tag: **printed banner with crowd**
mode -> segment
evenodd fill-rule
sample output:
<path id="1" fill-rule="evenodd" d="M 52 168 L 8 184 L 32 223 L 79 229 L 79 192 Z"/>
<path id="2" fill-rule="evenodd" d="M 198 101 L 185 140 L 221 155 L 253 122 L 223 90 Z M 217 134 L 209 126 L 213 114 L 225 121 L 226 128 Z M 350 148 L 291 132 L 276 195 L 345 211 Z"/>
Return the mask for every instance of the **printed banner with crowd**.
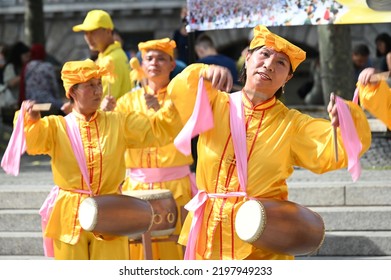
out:
<path id="1" fill-rule="evenodd" d="M 325 24 L 352 24 L 375 23 L 384 23 L 391 22 L 391 0 L 235 0 L 187 0 L 189 26 L 191 30 L 206 30 L 240 28 L 248 28 L 260 24 L 268 26 L 310 25 Z"/>

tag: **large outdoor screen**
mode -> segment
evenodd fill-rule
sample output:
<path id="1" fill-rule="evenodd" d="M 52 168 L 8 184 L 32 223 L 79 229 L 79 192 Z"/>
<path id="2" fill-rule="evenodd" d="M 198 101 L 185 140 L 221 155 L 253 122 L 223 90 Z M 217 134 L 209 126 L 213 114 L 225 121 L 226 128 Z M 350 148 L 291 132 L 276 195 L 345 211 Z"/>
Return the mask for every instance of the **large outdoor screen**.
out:
<path id="1" fill-rule="evenodd" d="M 255 25 L 262 24 L 268 26 L 276 26 L 330 24 L 351 24 L 374 23 L 384 23 L 391 22 L 391 0 L 187 0 L 189 26 L 191 30 L 207 30 L 255 27 Z"/>

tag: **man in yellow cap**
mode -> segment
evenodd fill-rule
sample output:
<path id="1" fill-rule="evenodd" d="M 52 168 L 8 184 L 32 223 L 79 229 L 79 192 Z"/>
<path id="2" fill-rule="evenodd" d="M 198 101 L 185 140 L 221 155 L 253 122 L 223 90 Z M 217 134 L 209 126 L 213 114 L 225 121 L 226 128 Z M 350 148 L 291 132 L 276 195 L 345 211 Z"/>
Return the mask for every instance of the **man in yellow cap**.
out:
<path id="1" fill-rule="evenodd" d="M 82 24 L 77 25 L 73 27 L 73 32 L 84 32 L 84 38 L 88 45 L 90 50 L 99 52 L 97 60 L 98 65 L 103 66 L 107 64 L 113 64 L 111 78 L 107 77 L 102 77 L 103 91 L 105 96 L 108 95 L 112 99 L 117 99 L 127 92 L 131 90 L 131 85 L 129 75 L 130 69 L 127 56 L 122 47 L 120 42 L 114 40 L 113 34 L 114 26 L 113 22 L 110 16 L 106 11 L 100 10 L 90 10 L 87 14 Z"/>
<path id="2" fill-rule="evenodd" d="M 189 204 L 190 209 L 178 242 L 186 246 L 185 259 L 218 259 L 222 260 L 263 259 L 293 259 L 293 256 L 285 252 L 273 252 L 253 245 L 239 238 L 236 232 L 235 220 L 237 211 L 246 200 L 261 198 L 283 200 L 288 200 L 288 190 L 287 181 L 296 166 L 320 173 L 347 167 L 348 156 L 339 131 L 337 132 L 339 161 L 334 158 L 333 145 L 333 126 L 338 127 L 338 108 L 330 103 L 328 109 L 333 122 L 323 119 L 315 119 L 296 110 L 287 108 L 278 98 L 284 92 L 285 85 L 293 76 L 296 69 L 306 57 L 305 52 L 293 44 L 268 30 L 265 26 L 259 25 L 254 28 L 254 35 L 249 47 L 241 77 L 244 86 L 242 90 L 234 93 L 228 93 L 232 86 L 232 78 L 227 70 L 216 65 L 193 64 L 189 66 L 171 81 L 167 89 L 175 106 L 181 107 L 179 113 L 183 123 L 187 122 L 194 107 L 200 74 L 205 78 L 205 88 L 208 95 L 214 120 L 214 127 L 199 135 L 198 148 L 198 160 L 196 174 L 198 192 Z M 362 145 L 361 154 L 368 150 L 371 142 L 371 134 L 366 116 L 360 107 L 350 102 L 345 102 L 349 108 Z M 260 218 L 251 213 L 246 221 L 242 221 L 245 225 L 261 229 Z M 216 86 L 225 88 L 224 91 L 217 90 Z"/>
<path id="3" fill-rule="evenodd" d="M 181 126 L 174 107 L 163 109 L 150 118 L 141 113 L 133 111 L 124 114 L 116 112 L 106 112 L 99 110 L 103 93 L 102 88 L 101 77 L 110 74 L 108 70 L 98 66 L 91 60 L 71 61 L 64 64 L 61 74 L 66 95 L 73 103 L 73 112 L 66 117 L 60 116 L 50 116 L 41 118 L 39 111 L 33 110 L 34 101 L 30 100 L 23 103 L 24 125 L 27 153 L 31 155 L 45 154 L 50 155 L 54 182 L 58 187 L 57 191 L 53 191 L 53 211 L 42 211 L 49 206 L 45 203 L 41 209 L 41 215 L 47 223 L 44 233 L 44 237 L 53 239 L 54 255 L 55 259 L 98 259 L 102 260 L 113 259 L 129 259 L 128 236 L 98 238 L 93 233 L 82 230 L 78 217 L 79 205 L 86 197 L 108 194 L 116 194 L 120 193 L 122 182 L 125 176 L 125 168 L 124 153 L 127 148 L 149 147 L 153 145 L 165 145 L 176 135 Z M 77 151 L 82 151 L 84 158 L 86 173 L 82 172 L 84 164 L 77 161 L 78 155 Z"/>
<path id="4" fill-rule="evenodd" d="M 179 214 L 175 234 L 179 234 L 181 229 L 181 207 L 185 205 L 191 198 L 191 193 L 190 166 L 193 160 L 191 155 L 185 156 L 176 149 L 173 142 L 163 147 L 152 147 L 140 149 L 127 149 L 125 156 L 125 160 L 127 171 L 127 176 L 123 186 L 123 191 L 145 190 L 156 189 L 167 189 L 171 191 L 176 202 Z M 138 43 L 138 47 L 142 57 L 141 71 L 145 74 L 148 82 L 145 88 L 140 88 L 124 95 L 117 102 L 115 110 L 126 113 L 134 111 L 140 111 L 152 117 L 162 108 L 171 103 L 170 98 L 167 93 L 167 86 L 170 81 L 170 74 L 175 68 L 174 50 L 176 47 L 176 42 L 167 38 Z M 152 244 L 153 259 L 183 259 L 183 255 L 182 246 L 172 241 L 170 242 L 156 242 Z M 131 259 L 144 259 L 142 245 L 130 245 L 130 253 Z M 171 174 L 175 174 L 174 178 Z"/>

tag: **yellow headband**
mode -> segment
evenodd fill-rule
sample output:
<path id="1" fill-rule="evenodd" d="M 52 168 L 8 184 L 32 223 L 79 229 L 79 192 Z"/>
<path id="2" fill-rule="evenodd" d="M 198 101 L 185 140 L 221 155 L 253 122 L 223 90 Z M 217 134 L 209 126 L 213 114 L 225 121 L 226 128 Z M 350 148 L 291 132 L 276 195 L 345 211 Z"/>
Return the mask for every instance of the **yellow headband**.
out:
<path id="1" fill-rule="evenodd" d="M 168 38 L 163 38 L 165 39 L 152 40 L 144 42 L 138 43 L 138 47 L 142 54 L 143 57 L 147 51 L 150 50 L 159 50 L 164 52 L 171 56 L 173 59 L 174 57 L 174 49 L 176 48 L 176 44 L 175 41 L 171 40 Z"/>
<path id="2" fill-rule="evenodd" d="M 266 27 L 262 25 L 258 25 L 253 29 L 254 33 L 254 36 L 250 44 L 249 50 L 259 47 L 264 46 L 270 47 L 279 52 L 285 53 L 289 58 L 293 71 L 295 71 L 299 64 L 306 59 L 306 53 L 300 48 L 281 37 L 277 35 L 270 32 Z"/>
<path id="3" fill-rule="evenodd" d="M 65 63 L 62 69 L 61 73 L 61 77 L 67 98 L 70 98 L 70 92 L 69 94 L 70 89 L 73 85 L 81 83 L 86 82 L 93 78 L 100 78 L 104 75 L 110 74 L 110 70 L 106 68 L 100 67 L 93 61 L 89 59 L 87 59 L 83 61 L 70 61 Z"/>

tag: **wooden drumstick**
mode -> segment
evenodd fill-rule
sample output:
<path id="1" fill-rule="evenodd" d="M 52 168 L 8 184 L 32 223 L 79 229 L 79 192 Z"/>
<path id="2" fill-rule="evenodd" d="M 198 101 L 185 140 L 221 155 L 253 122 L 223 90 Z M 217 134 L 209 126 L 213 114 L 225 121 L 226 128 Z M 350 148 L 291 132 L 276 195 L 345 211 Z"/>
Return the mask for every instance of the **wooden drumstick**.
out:
<path id="1" fill-rule="evenodd" d="M 335 159 L 337 163 L 338 161 L 338 146 L 337 135 L 337 131 L 336 127 L 333 126 L 333 135 L 334 149 Z M 332 92 L 330 95 L 331 103 L 332 101 L 332 106 L 336 105 L 335 104 L 335 94 Z"/>
<path id="2" fill-rule="evenodd" d="M 138 80 L 143 88 L 145 93 L 148 93 L 146 87 L 147 83 L 147 79 L 145 74 L 141 66 L 137 57 L 132 57 L 129 63 L 132 69 L 136 71 L 137 73 Z"/>
<path id="3" fill-rule="evenodd" d="M 374 74 L 370 77 L 370 82 L 372 83 L 379 82 L 379 81 L 388 79 L 390 76 L 390 71 L 385 71 L 387 72 L 382 72 Z"/>
<path id="4" fill-rule="evenodd" d="M 42 103 L 40 104 L 34 104 L 32 108 L 33 111 L 49 111 L 51 107 L 51 103 Z"/>

